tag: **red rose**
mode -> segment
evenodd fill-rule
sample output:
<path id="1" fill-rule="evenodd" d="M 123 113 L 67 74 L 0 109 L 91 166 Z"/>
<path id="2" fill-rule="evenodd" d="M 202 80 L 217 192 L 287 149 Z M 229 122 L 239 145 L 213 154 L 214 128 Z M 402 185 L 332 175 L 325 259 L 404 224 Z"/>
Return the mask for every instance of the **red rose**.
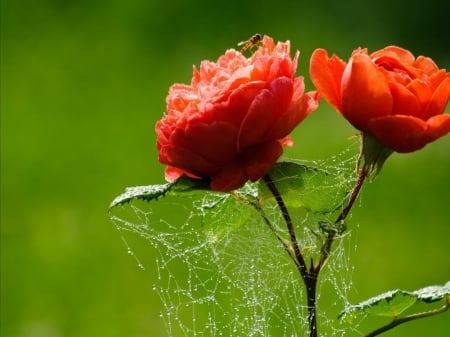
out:
<path id="1" fill-rule="evenodd" d="M 450 97 L 450 74 L 443 69 L 440 70 L 430 58 L 420 56 L 416 59 L 409 51 L 395 46 L 390 46 L 369 55 L 366 49 L 356 49 L 347 64 L 335 55 L 329 58 L 326 51 L 322 49 L 315 50 L 311 58 L 310 69 L 311 79 L 321 95 L 335 108 L 356 128 L 363 132 L 369 133 L 384 146 L 396 152 L 411 152 L 419 149 L 450 132 L 450 115 L 443 113 Z"/>
<path id="2" fill-rule="evenodd" d="M 256 52 L 248 59 L 234 49 L 229 50 L 215 62 L 203 61 L 199 71 L 194 67 L 191 85 L 177 84 L 171 86 L 167 100 L 167 112 L 161 120 L 156 123 L 157 143 L 160 162 L 167 165 L 166 172 L 166 179 L 171 182 L 184 174 L 196 178 L 210 178 L 212 190 L 229 191 L 242 187 L 247 180 L 255 181 L 264 176 L 282 154 L 283 146 L 292 144 L 289 134 L 305 117 L 317 107 L 319 98 L 316 92 L 304 93 L 303 77 L 294 77 L 296 70 L 299 53 L 292 59 L 290 55 L 290 42 L 275 44 L 271 38 L 265 36 Z"/>

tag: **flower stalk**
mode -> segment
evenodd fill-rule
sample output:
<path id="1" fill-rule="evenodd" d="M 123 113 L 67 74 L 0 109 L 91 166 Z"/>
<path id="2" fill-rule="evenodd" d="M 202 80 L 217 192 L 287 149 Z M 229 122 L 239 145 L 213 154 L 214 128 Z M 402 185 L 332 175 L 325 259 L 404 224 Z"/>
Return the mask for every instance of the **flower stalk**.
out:
<path id="1" fill-rule="evenodd" d="M 319 261 L 316 265 L 312 258 L 309 269 L 299 246 L 292 219 L 280 193 L 271 177 L 268 174 L 262 178 L 266 185 L 274 197 L 281 212 L 288 230 L 290 241 L 288 244 L 282 240 L 283 246 L 293 260 L 296 265 L 306 289 L 308 315 L 309 337 L 318 337 L 317 320 L 317 295 L 316 293 L 319 276 L 329 257 L 336 234 L 334 231 L 328 231 L 326 239 L 321 248 Z M 337 218 L 334 224 L 339 224 L 345 220 L 354 204 L 369 173 L 368 166 L 364 163 L 360 170 L 355 184 L 349 196 L 347 203 Z M 265 217 L 266 223 L 271 224 L 269 220 Z M 280 237 L 275 233 L 279 241 Z M 273 231 L 273 226 L 270 227 Z"/>

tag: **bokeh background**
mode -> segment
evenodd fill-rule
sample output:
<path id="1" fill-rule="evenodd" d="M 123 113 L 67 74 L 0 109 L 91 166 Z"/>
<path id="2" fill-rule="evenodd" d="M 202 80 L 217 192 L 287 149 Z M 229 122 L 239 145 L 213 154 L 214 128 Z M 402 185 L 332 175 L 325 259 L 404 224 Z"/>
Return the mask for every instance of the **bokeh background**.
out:
<path id="1" fill-rule="evenodd" d="M 204 59 L 215 59 L 226 49 L 258 32 L 273 36 L 277 40 L 290 39 L 294 49 L 301 50 L 299 73 L 307 74 L 309 56 L 316 47 L 324 47 L 346 59 L 358 45 L 374 50 L 392 43 L 431 57 L 443 68 L 450 69 L 450 1 L 414 0 L 365 2 L 361 1 L 241 1 L 79 0 L 2 0 L 1 26 L 1 337 L 167 336 L 160 317 L 161 303 L 151 288 L 153 272 L 139 268 L 108 217 L 108 203 L 127 186 L 163 183 L 163 166 L 156 162 L 154 123 L 163 115 L 168 87 L 175 82 L 189 82 L 193 65 Z M 450 277 L 449 241 L 450 233 L 450 137 L 446 137 L 416 153 L 391 156 L 378 180 L 366 186 L 350 220 L 355 228 L 358 248 L 352 255 L 354 289 L 350 295 L 350 301 L 358 301 L 394 288 L 415 289 L 432 284 L 444 284 Z M 323 102 L 320 108 L 294 132 L 295 147 L 286 153 L 292 158 L 325 159 L 346 148 L 353 130 Z M 396 328 L 385 336 L 448 336 L 449 313 Z M 138 257 L 151 267 L 153 258 L 149 253 Z M 145 250 L 146 242 L 135 242 Z"/>

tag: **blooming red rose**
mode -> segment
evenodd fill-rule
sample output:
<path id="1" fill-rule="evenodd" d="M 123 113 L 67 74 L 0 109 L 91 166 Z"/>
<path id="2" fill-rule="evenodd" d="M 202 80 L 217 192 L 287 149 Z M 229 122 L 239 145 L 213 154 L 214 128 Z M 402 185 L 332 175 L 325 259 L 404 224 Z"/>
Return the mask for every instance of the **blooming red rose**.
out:
<path id="1" fill-rule="evenodd" d="M 419 149 L 450 132 L 450 115 L 443 113 L 450 97 L 450 74 L 443 69 L 440 70 L 430 58 L 420 56 L 416 58 L 408 51 L 395 46 L 390 46 L 369 55 L 366 49 L 356 49 L 347 64 L 335 55 L 329 58 L 326 51 L 322 49 L 315 50 L 311 58 L 310 69 L 311 79 L 321 95 L 335 108 L 356 128 L 365 133 L 369 133 L 384 146 L 396 152 L 411 152 Z"/>
<path id="2" fill-rule="evenodd" d="M 289 134 L 305 117 L 317 107 L 319 98 L 316 92 L 304 93 L 304 84 L 303 77 L 294 77 L 296 70 L 299 52 L 291 59 L 289 41 L 275 44 L 270 37 L 265 36 L 256 52 L 249 59 L 233 49 L 229 50 L 215 62 L 202 61 L 199 71 L 194 67 L 191 85 L 177 84 L 171 86 L 167 100 L 167 112 L 161 120 L 156 123 L 157 143 L 160 162 L 167 165 L 166 172 L 166 179 L 171 182 L 184 174 L 196 178 L 210 178 L 212 190 L 229 191 L 242 187 L 247 180 L 256 181 L 265 175 L 281 155 L 284 145 L 290 145 L 291 141 Z"/>

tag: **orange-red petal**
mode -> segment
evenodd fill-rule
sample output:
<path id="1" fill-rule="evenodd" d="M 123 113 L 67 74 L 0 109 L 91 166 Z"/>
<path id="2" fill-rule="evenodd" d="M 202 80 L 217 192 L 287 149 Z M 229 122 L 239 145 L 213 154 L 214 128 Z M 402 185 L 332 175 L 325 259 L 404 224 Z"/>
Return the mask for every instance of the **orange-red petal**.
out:
<path id="1" fill-rule="evenodd" d="M 159 151 L 159 155 L 158 159 L 161 163 L 176 167 L 181 168 L 185 171 L 200 177 L 208 177 L 216 174 L 219 168 L 215 165 L 201 156 L 183 147 L 178 147 L 162 146 Z"/>
<path id="2" fill-rule="evenodd" d="M 450 74 L 448 74 L 446 78 L 445 78 L 434 92 L 425 110 L 425 115 L 428 117 L 435 116 L 439 115 L 443 113 L 449 100 L 450 96 Z"/>
<path id="3" fill-rule="evenodd" d="M 238 137 L 238 149 L 239 151 L 255 145 L 263 140 L 267 140 L 267 135 L 273 124 L 289 107 L 293 92 L 293 79 L 282 77 L 273 81 L 268 88 L 261 91 L 255 98 L 250 106 L 246 115 L 242 122 Z"/>
<path id="4" fill-rule="evenodd" d="M 170 143 L 173 148 L 183 148 L 188 150 L 203 158 L 214 165 L 220 166 L 229 161 L 234 159 L 237 152 L 236 145 L 237 131 L 232 125 L 225 122 L 217 121 L 210 124 L 200 122 L 190 123 L 185 129 L 176 129 L 170 139 Z M 204 146 L 207 139 L 208 146 Z"/>
<path id="5" fill-rule="evenodd" d="M 450 115 L 440 115 L 430 119 L 428 122 L 411 116 L 388 116 L 375 119 L 370 122 L 370 133 L 376 137 L 380 143 L 397 152 L 402 153 L 412 152 L 421 149 L 427 144 L 449 133 L 450 131 Z"/>
<path id="6" fill-rule="evenodd" d="M 405 65 L 411 65 L 414 63 L 415 59 L 413 54 L 409 51 L 400 47 L 396 46 L 388 46 L 386 47 L 373 53 L 369 55 L 371 59 L 375 59 L 381 57 L 389 57 L 393 58 L 397 60 L 401 63 Z"/>
<path id="7" fill-rule="evenodd" d="M 342 76 L 342 101 L 343 115 L 358 129 L 362 131 L 367 131 L 368 123 L 371 119 L 389 115 L 392 113 L 393 102 L 388 83 L 383 73 L 379 71 L 372 61 L 369 56 L 363 53 L 358 53 L 353 55 L 346 67 Z"/>
<path id="8" fill-rule="evenodd" d="M 430 58 L 429 57 L 419 56 L 414 63 L 414 67 L 418 68 L 425 73 L 429 75 L 439 71 L 439 69 L 435 62 Z"/>
<path id="9" fill-rule="evenodd" d="M 292 104 L 288 111 L 284 114 L 274 124 L 267 136 L 268 140 L 273 140 L 280 139 L 291 133 L 294 128 L 304 119 L 312 112 L 317 108 L 319 104 L 320 96 L 316 91 L 312 91 L 304 94 L 296 103 Z"/>
<path id="10" fill-rule="evenodd" d="M 282 146 L 278 141 L 261 144 L 250 149 L 245 153 L 240 158 L 223 168 L 218 174 L 214 176 L 211 182 L 211 189 L 218 191 L 230 191 L 242 187 L 247 180 L 255 181 L 263 177 L 270 170 L 282 153 Z"/>
<path id="11" fill-rule="evenodd" d="M 342 112 L 341 91 L 341 79 L 345 66 L 345 62 L 343 61 L 335 55 L 329 58 L 326 50 L 322 49 L 316 49 L 313 53 L 310 60 L 310 76 L 313 83 L 322 96 L 327 100 L 330 105 L 340 112 Z"/>
<path id="12" fill-rule="evenodd" d="M 440 114 L 442 115 L 438 115 L 431 118 L 427 121 L 429 126 L 429 128 L 427 132 L 429 138 L 429 142 L 431 142 L 450 133 L 450 115 L 448 114 Z"/>
<path id="13" fill-rule="evenodd" d="M 409 90 L 403 85 L 393 81 L 389 83 L 391 93 L 393 98 L 393 102 L 392 115 L 409 115 L 421 118 L 421 114 L 422 110 L 418 100 L 416 96 Z"/>
<path id="14" fill-rule="evenodd" d="M 171 182 L 173 182 L 183 175 L 185 175 L 191 178 L 200 178 L 190 173 L 172 166 L 167 166 L 165 170 L 165 177 L 166 181 Z"/>

